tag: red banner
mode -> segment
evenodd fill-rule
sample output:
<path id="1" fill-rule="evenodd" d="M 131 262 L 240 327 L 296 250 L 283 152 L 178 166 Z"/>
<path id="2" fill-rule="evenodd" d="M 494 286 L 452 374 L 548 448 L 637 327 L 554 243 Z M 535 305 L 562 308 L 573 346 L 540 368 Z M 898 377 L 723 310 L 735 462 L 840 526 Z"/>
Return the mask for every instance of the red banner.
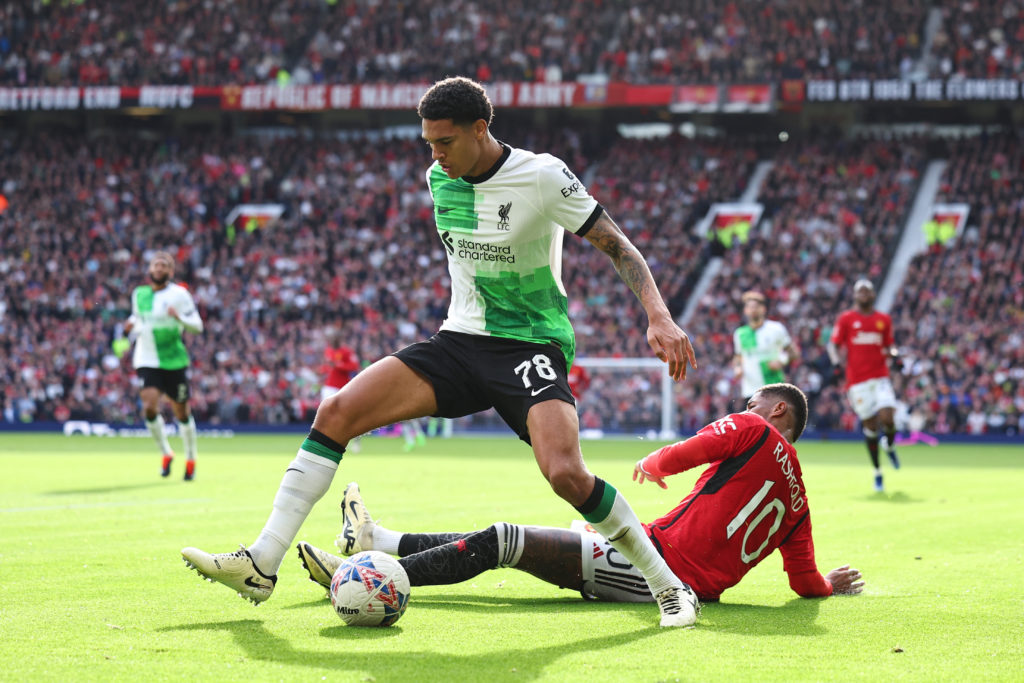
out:
<path id="1" fill-rule="evenodd" d="M 621 82 L 601 83 L 569 82 L 545 83 L 521 82 L 499 82 L 486 85 L 491 101 L 500 108 L 647 107 L 667 107 L 674 112 L 765 112 L 774 110 L 777 100 L 796 106 L 804 102 L 894 101 L 1024 101 L 1024 82 L 1011 79 L 962 79 L 913 82 L 897 80 L 785 81 L 779 84 L 693 85 L 635 85 Z M 309 85 L 259 85 L 212 87 L 147 85 L 139 87 L 46 87 L 12 88 L 0 87 L 0 111 L 109 110 L 139 108 L 166 110 L 203 108 L 236 111 L 321 111 L 355 109 L 370 110 L 413 110 L 430 84 L 425 83 Z"/>
<path id="2" fill-rule="evenodd" d="M 729 112 L 766 112 L 771 110 L 773 102 L 773 85 L 732 85 L 726 87 L 725 103 L 722 110 Z"/>
<path id="3" fill-rule="evenodd" d="M 695 111 L 706 112 L 718 111 L 720 107 L 721 95 L 721 87 L 716 85 L 686 85 L 675 88 L 671 110 L 675 112 L 691 112 Z"/>

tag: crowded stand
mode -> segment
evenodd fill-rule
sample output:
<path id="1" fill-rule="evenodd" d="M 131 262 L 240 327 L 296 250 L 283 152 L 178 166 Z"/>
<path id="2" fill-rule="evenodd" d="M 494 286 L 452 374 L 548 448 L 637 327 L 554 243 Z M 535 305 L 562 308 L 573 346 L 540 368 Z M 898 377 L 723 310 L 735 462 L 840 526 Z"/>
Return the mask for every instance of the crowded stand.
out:
<path id="1" fill-rule="evenodd" d="M 1002 133 L 962 139 L 952 143 L 938 201 L 966 203 L 971 207 L 964 231 L 951 239 L 936 243 L 912 261 L 892 311 L 897 340 L 907 348 L 902 369 L 905 380 L 901 394 L 911 416 L 922 418 L 929 429 L 939 433 L 1018 434 L 1024 427 L 1024 272 L 1020 269 L 1024 259 L 1024 146 L 1014 134 Z"/>
<path id="2" fill-rule="evenodd" d="M 964 2 L 944 3 L 941 8 L 943 19 L 941 29 L 936 33 L 931 54 L 933 65 L 931 70 L 934 75 L 946 78 L 1002 78 L 1019 79 L 1024 69 L 1024 6 L 1017 0 L 968 0 Z"/>
<path id="3" fill-rule="evenodd" d="M 656 140 L 621 139 L 609 147 L 608 154 L 594 166 L 588 187 L 645 257 L 673 314 L 679 315 L 710 253 L 711 244 L 693 229 L 713 203 L 739 199 L 757 162 L 755 144 L 723 140 L 690 140 L 678 136 Z M 567 239 L 562 277 L 570 297 L 569 304 L 580 356 L 649 357 L 646 316 L 630 290 L 620 283 L 606 256 L 583 241 Z M 660 424 L 659 372 L 634 370 L 629 372 L 594 372 L 592 386 L 578 397 L 583 427 L 591 429 L 622 430 L 627 424 L 655 430 Z"/>
<path id="4" fill-rule="evenodd" d="M 447 302 L 446 271 L 441 247 L 432 240 L 432 213 L 422 181 L 423 151 L 415 141 L 388 141 L 369 153 L 365 145 L 342 141 L 297 144 L 292 140 L 190 138 L 189 143 L 93 140 L 54 134 L 6 141 L 0 166 L 9 207 L 0 219 L 3 283 L 2 337 L 6 419 L 23 421 L 62 418 L 133 420 L 137 411 L 128 356 L 118 358 L 111 347 L 130 311 L 129 293 L 145 279 L 146 254 L 157 246 L 170 248 L 179 262 L 178 279 L 190 287 L 206 323 L 206 333 L 187 339 L 195 366 L 193 407 L 199 420 L 277 422 L 305 420 L 318 397 L 326 333 L 339 327 L 362 359 L 372 360 L 435 329 Z M 221 221 L 238 201 L 281 202 L 287 209 L 282 221 L 263 230 L 230 229 Z"/>
<path id="5" fill-rule="evenodd" d="M 202 0 L 126 4 L 111 1 L 0 3 L 0 87 L 170 84 L 203 86 L 282 83 L 425 82 L 440 74 L 463 73 L 484 81 L 559 81 L 591 76 L 635 83 L 728 83 L 803 78 L 907 77 L 922 57 L 923 29 L 930 4 L 925 0 L 839 2 L 835 0 L 740 0 L 724 3 L 702 0 L 688 4 L 687 12 L 668 0 L 639 4 L 616 0 L 587 3 L 553 0 L 541 3 L 511 2 L 496 4 L 437 2 L 400 3 L 389 0 L 248 0 L 217 4 Z M 945 43 L 957 65 L 969 58 L 985 60 L 988 51 L 976 48 L 977 36 L 995 28 L 1015 4 L 1005 1 L 996 9 L 974 12 L 967 36 L 959 26 Z M 1021 39 L 1009 32 L 995 48 Z M 951 22 L 963 12 L 951 12 Z"/>
<path id="6" fill-rule="evenodd" d="M 811 399 L 810 429 L 850 431 L 858 427 L 824 347 L 836 318 L 852 301 L 852 282 L 863 276 L 882 286 L 929 159 L 949 159 L 936 201 L 969 204 L 968 223 L 955 238 L 936 241 L 913 261 L 891 310 L 902 360 L 892 374 L 904 424 L 936 433 L 1017 433 L 1024 429 L 1024 342 L 1021 337 L 1024 245 L 1024 151 L 1016 135 L 998 132 L 946 142 L 923 134 L 852 133 L 849 119 L 833 130 L 776 130 L 789 111 L 783 81 L 822 79 L 1017 79 L 1024 70 L 1024 4 L 1011 0 L 932 1 L 696 0 L 680 13 L 678 3 L 550 0 L 542 3 L 398 3 L 391 0 L 184 0 L 126 5 L 105 0 L 0 2 L 0 91 L 41 86 L 429 83 L 440 75 L 462 73 L 484 81 L 614 81 L 632 84 L 777 83 L 769 116 L 741 124 L 714 116 L 652 140 L 613 134 L 614 124 L 634 116 L 574 100 L 582 115 L 503 119 L 500 109 L 492 131 L 503 142 L 563 158 L 646 258 L 673 316 L 696 305 L 686 325 L 701 366 L 673 389 L 675 428 L 687 434 L 739 406 L 741 393 L 731 368 L 733 330 L 743 323 L 741 293 L 754 288 L 767 296 L 770 317 L 786 324 L 800 352 L 785 372 Z M 324 351 L 337 340 L 365 365 L 435 331 L 446 313 L 451 282 L 423 172 L 431 161 L 416 126 L 355 132 L 345 126 L 386 126 L 360 110 L 312 122 L 300 132 L 282 119 L 196 109 L 194 123 L 133 121 L 134 133 L 54 111 L 55 129 L 10 105 L 0 142 L 0 424 L 81 420 L 139 423 L 139 389 L 125 330 L 133 287 L 144 282 L 149 255 L 164 248 L 177 260 L 176 280 L 190 289 L 207 329 L 184 339 L 192 357 L 191 408 L 204 425 L 310 423 L 329 369 Z M 643 310 L 605 255 L 584 240 L 566 234 L 562 275 L 580 358 L 651 358 Z M 578 393 L 581 427 L 606 431 L 656 430 L 662 421 L 659 369 L 595 369 Z M 727 243 L 699 226 L 714 203 L 738 201 L 763 161 L 773 165 L 756 192 L 764 216 Z M 280 206 L 283 214 L 266 222 L 228 216 L 246 204 Z M 721 270 L 699 300 L 689 301 L 709 260 L 721 256 Z M 668 95 L 660 119 L 693 114 Z M 467 418 L 463 426 L 499 426 L 496 413 Z"/>
<path id="7" fill-rule="evenodd" d="M 920 140 L 843 139 L 828 131 L 805 141 L 780 146 L 772 159 L 774 164 L 757 197 L 765 206 L 765 215 L 746 243 L 736 244 L 724 254 L 722 269 L 699 304 L 690 327 L 705 357 L 697 383 L 681 386 L 678 397 L 681 413 L 699 424 L 737 406 L 734 399 L 743 398 L 731 373 L 732 333 L 742 323 L 740 295 L 750 289 L 763 291 L 770 302 L 769 317 L 785 323 L 801 352 L 800 362 L 793 365 L 789 378 L 805 389 L 813 406 L 810 421 L 819 429 L 852 428 L 851 415 L 842 408 L 841 387 L 830 383 L 830 363 L 824 347 L 838 313 L 851 305 L 853 280 L 866 276 L 880 283 L 903 228 L 925 159 L 924 146 Z"/>
<path id="8" fill-rule="evenodd" d="M 1 170 L 10 207 L 0 218 L 3 258 L 5 414 L 8 421 L 85 418 L 132 422 L 136 409 L 128 357 L 117 358 L 111 346 L 129 312 L 128 292 L 145 278 L 146 253 L 156 245 L 171 247 L 179 261 L 179 279 L 190 287 L 207 325 L 207 332 L 187 339 L 195 364 L 193 407 L 199 419 L 216 423 L 305 421 L 318 396 L 325 336 L 334 328 L 366 363 L 435 331 L 447 307 L 448 276 L 442 247 L 433 234 L 433 212 L 422 176 L 428 158 L 417 140 L 380 141 L 371 155 L 363 141 L 242 138 L 232 141 L 197 138 L 184 142 L 115 141 L 108 136 L 84 143 L 73 136 L 53 134 L 6 140 Z M 702 239 L 675 239 L 713 200 L 733 198 L 741 190 L 755 158 L 752 151 L 676 138 L 667 146 L 664 141 L 619 141 L 608 158 L 594 166 L 594 193 L 640 248 L 651 255 L 651 264 L 670 299 L 699 269 Z M 642 310 L 604 255 L 578 238 L 568 236 L 565 277 L 581 355 L 645 355 L 646 341 Z M 277 225 L 251 231 L 222 224 L 226 212 L 237 202 L 281 202 L 287 209 Z M 559 147 L 549 134 L 522 142 L 551 149 L 579 169 L 589 165 L 582 142 L 564 134 Z M 68 341 L 78 338 L 89 343 L 70 351 Z M 641 162 L 653 157 L 664 160 L 664 167 Z"/>
<path id="9" fill-rule="evenodd" d="M 193 358 L 193 410 L 201 423 L 308 423 L 324 380 L 324 350 L 335 333 L 365 364 L 435 331 L 447 308 L 448 274 L 422 172 L 428 160 L 419 141 L 408 139 L 316 139 L 257 137 L 147 140 L 52 133 L 3 140 L 0 180 L 8 207 L 0 216 L 0 352 L 4 422 L 82 419 L 132 423 L 138 420 L 137 389 L 129 358 L 117 344 L 130 308 L 128 293 L 145 278 L 146 254 L 156 247 L 170 247 L 179 262 L 178 279 L 189 287 L 206 322 L 206 332 L 186 339 Z M 802 352 L 789 377 L 809 391 L 817 430 L 852 429 L 856 426 L 832 377 L 824 345 L 837 313 L 850 302 L 853 278 L 867 275 L 881 285 L 931 147 L 923 139 L 841 139 L 827 132 L 771 149 L 714 139 L 616 140 L 603 155 L 577 135 L 548 132 L 512 143 L 553 149 L 588 178 L 589 188 L 643 253 L 677 316 L 711 253 L 711 241 L 693 229 L 712 202 L 738 199 L 761 156 L 774 162 L 758 193 L 766 214 L 745 240 L 723 251 L 723 267 L 687 326 L 701 363 L 675 391 L 677 428 L 690 432 L 734 405 L 740 394 L 730 371 L 731 333 L 741 322 L 739 294 L 752 287 L 768 294 L 771 316 L 788 326 Z M 897 343 L 905 350 L 901 371 L 893 374 L 898 394 L 920 426 L 934 432 L 1001 432 L 1017 428 L 1024 402 L 1020 339 L 1022 148 L 1017 139 L 1003 135 L 952 143 L 939 200 L 971 203 L 969 226 L 959 238 L 915 259 L 893 310 Z M 649 357 L 642 310 L 603 254 L 579 238 L 566 236 L 563 276 L 581 357 Z M 661 416 L 658 371 L 595 371 L 580 397 L 581 425 L 590 429 L 657 428 Z M 286 210 L 278 222 L 259 228 L 224 225 L 224 216 L 239 202 L 280 202 Z M 486 426 L 498 418 L 485 415 L 475 423 Z"/>

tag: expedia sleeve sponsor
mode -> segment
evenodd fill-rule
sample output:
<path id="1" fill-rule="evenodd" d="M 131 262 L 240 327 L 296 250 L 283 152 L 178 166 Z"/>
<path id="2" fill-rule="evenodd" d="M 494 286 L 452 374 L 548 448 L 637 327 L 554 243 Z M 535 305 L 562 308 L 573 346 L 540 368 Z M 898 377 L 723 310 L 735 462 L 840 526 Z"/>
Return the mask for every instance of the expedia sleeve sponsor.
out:
<path id="1" fill-rule="evenodd" d="M 510 245 L 493 244 L 465 239 L 458 239 L 455 244 L 455 252 L 458 257 L 474 261 L 499 262 L 511 264 L 515 263 L 515 256 Z"/>
<path id="2" fill-rule="evenodd" d="M 585 186 L 562 161 L 549 155 L 541 155 L 546 162 L 540 172 L 540 180 L 539 185 L 543 200 L 543 212 L 545 216 L 570 232 L 575 232 L 588 221 L 598 202 L 589 194 Z"/>

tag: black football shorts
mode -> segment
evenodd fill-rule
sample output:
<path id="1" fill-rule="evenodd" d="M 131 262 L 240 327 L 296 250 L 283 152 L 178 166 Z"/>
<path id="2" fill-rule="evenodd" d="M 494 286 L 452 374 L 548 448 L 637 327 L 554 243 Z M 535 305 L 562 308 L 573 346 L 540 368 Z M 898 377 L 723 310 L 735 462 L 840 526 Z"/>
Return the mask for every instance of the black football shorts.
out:
<path id="1" fill-rule="evenodd" d="M 438 407 L 437 417 L 458 417 L 483 411 L 492 407 L 522 440 L 530 444 L 526 423 L 527 414 L 533 405 L 554 398 L 576 405 L 568 383 L 565 357 L 557 345 L 535 343 L 506 338 L 441 331 L 429 339 L 403 348 L 393 355 L 426 378 L 433 386 Z"/>
<path id="2" fill-rule="evenodd" d="M 136 369 L 137 374 L 143 383 L 143 388 L 153 387 L 158 389 L 174 402 L 183 403 L 190 399 L 190 390 L 187 373 L 187 368 L 168 370 L 157 368 L 141 367 Z"/>

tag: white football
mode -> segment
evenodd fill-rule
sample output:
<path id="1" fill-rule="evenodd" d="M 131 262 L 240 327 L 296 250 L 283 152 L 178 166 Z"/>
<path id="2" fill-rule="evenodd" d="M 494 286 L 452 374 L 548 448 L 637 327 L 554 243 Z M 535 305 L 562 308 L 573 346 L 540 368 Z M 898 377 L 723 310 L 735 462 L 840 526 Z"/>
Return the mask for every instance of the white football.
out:
<path id="1" fill-rule="evenodd" d="M 410 582 L 404 569 L 396 559 L 381 551 L 364 551 L 345 559 L 332 576 L 330 591 L 331 603 L 337 613 L 346 624 L 357 626 L 392 626 L 402 615 L 406 609 L 410 592 Z"/>

